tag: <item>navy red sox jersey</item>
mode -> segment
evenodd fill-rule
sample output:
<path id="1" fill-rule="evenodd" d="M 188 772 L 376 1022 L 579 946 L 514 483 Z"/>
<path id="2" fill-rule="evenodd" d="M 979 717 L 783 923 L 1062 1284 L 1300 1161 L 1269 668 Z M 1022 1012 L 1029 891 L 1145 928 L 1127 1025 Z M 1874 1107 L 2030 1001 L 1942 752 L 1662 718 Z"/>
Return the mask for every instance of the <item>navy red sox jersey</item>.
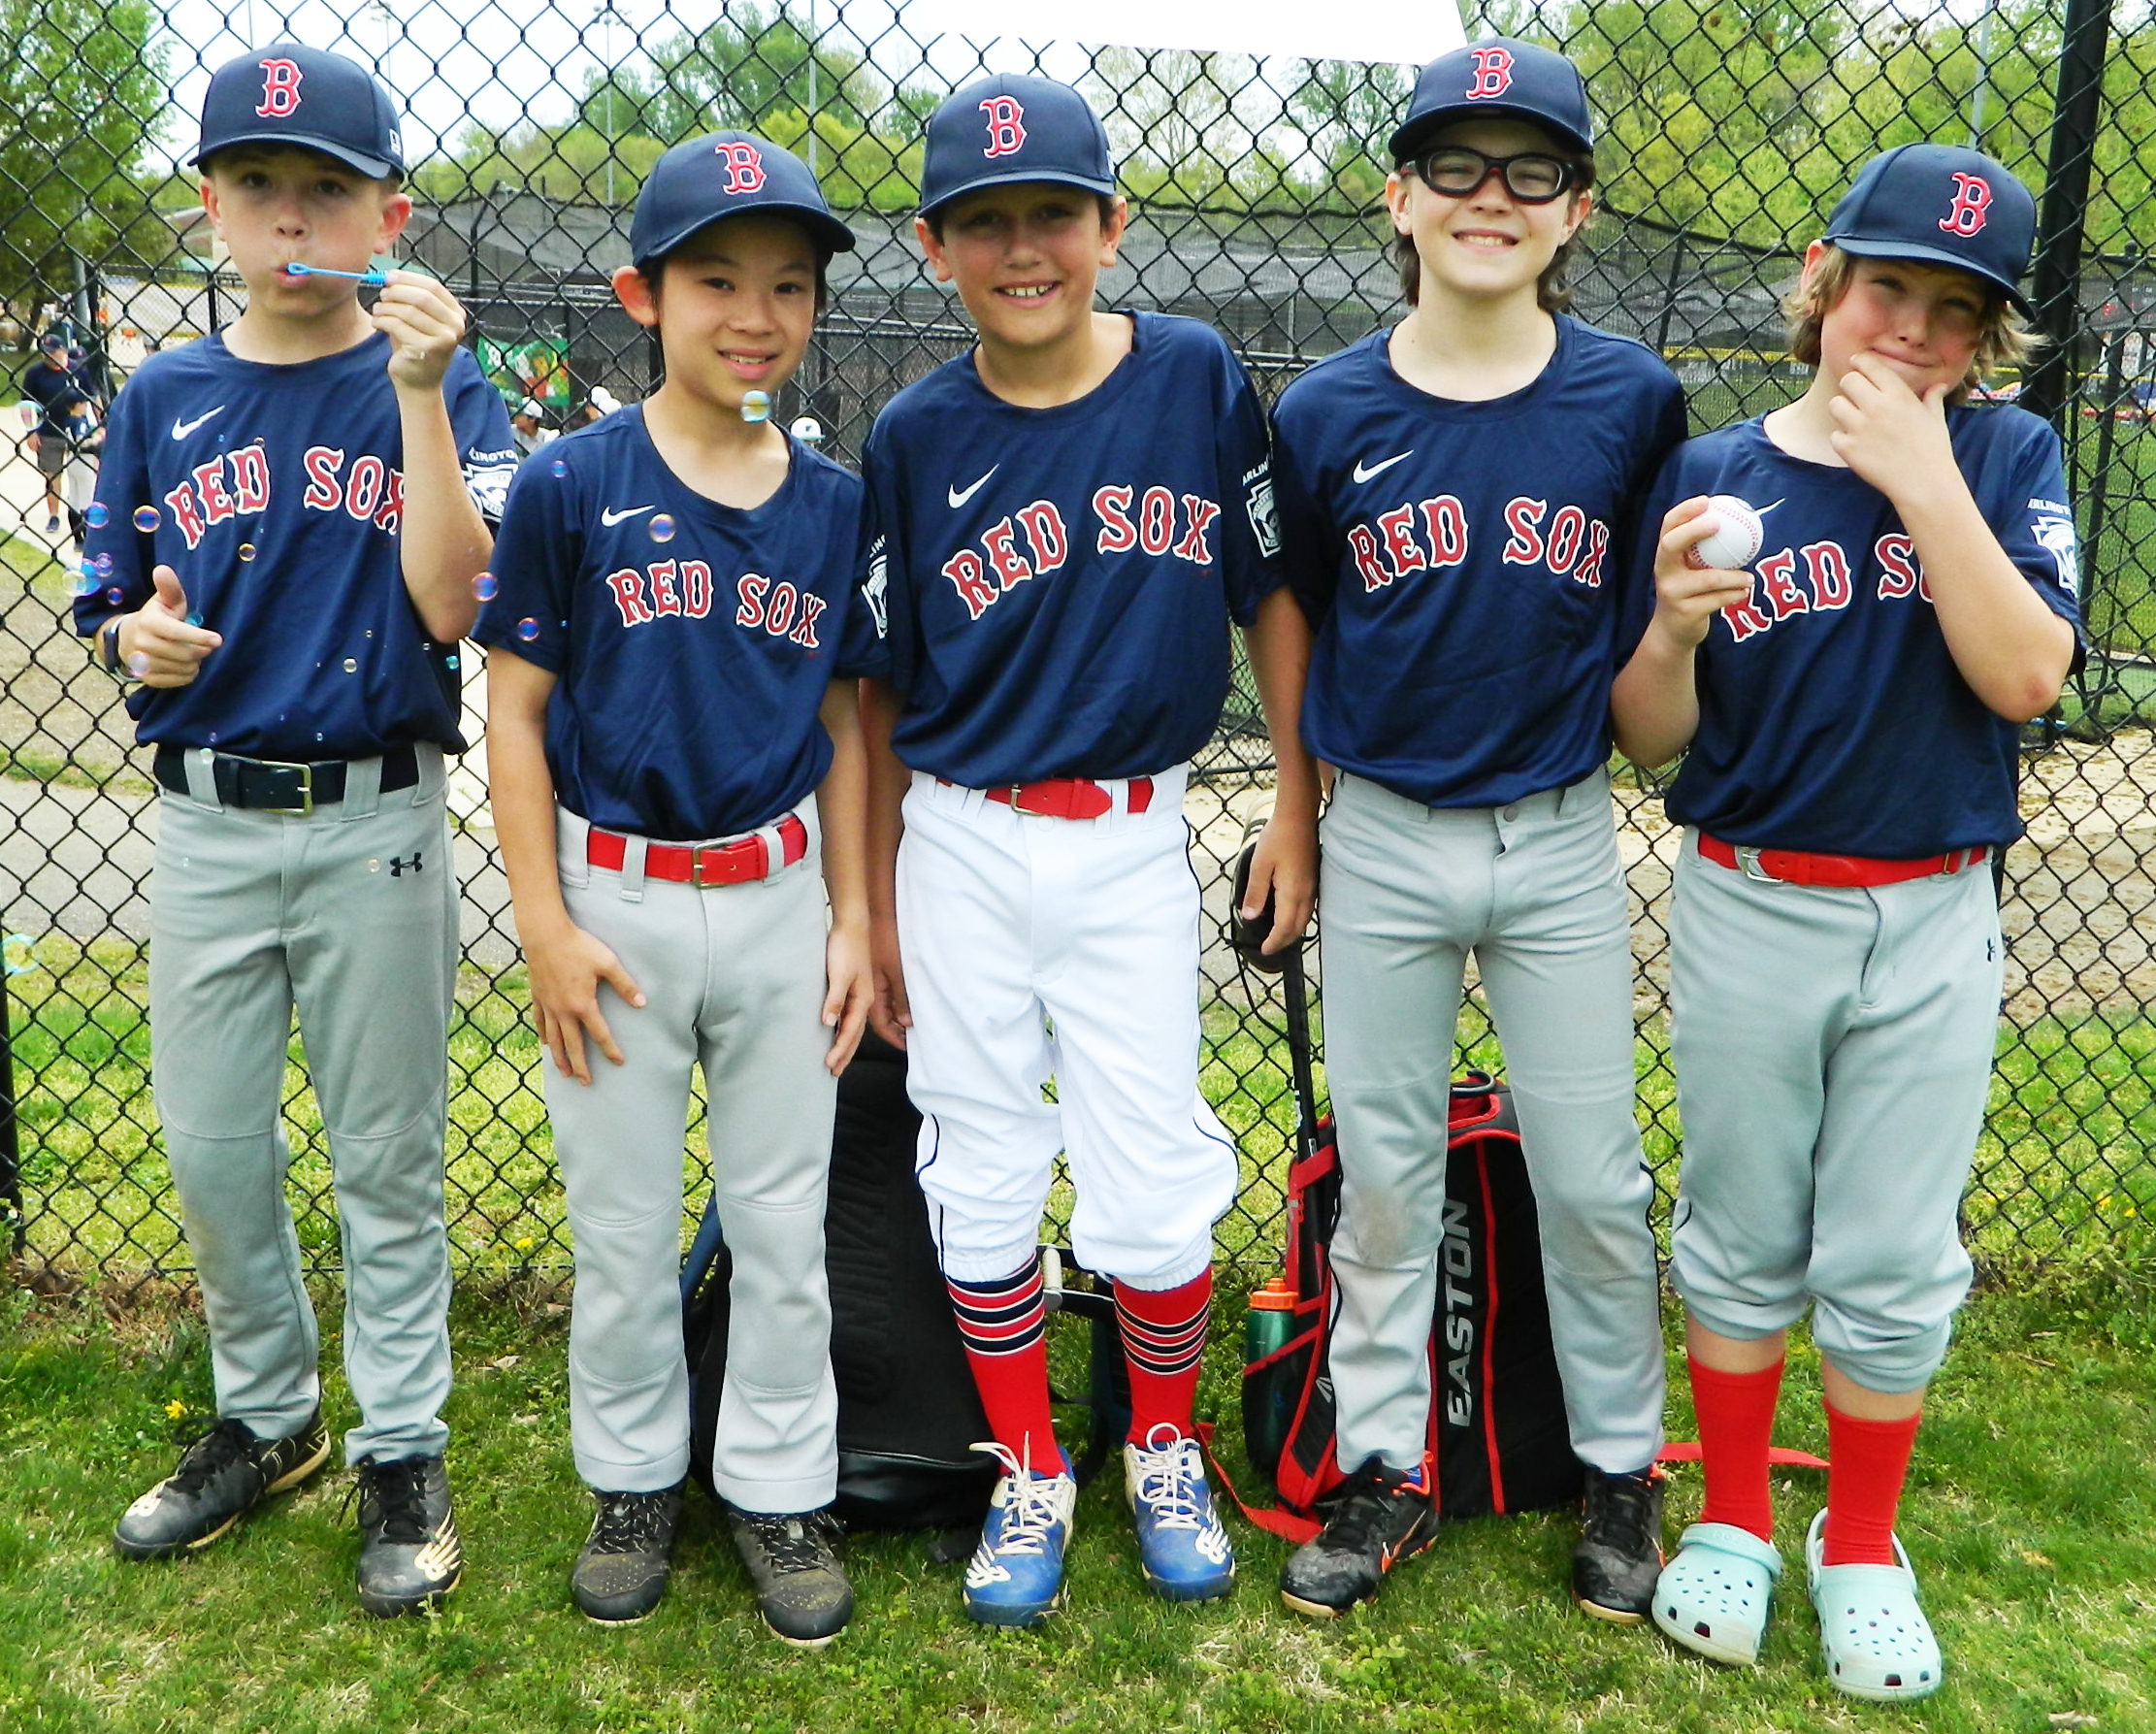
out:
<path id="1" fill-rule="evenodd" d="M 114 400 L 74 609 L 76 628 L 86 636 L 114 613 L 138 609 L 153 596 L 152 566 L 173 567 L 198 623 L 223 636 L 189 685 L 137 690 L 126 700 L 141 739 L 292 762 L 376 756 L 392 745 L 428 741 L 462 750 L 455 650 L 429 640 L 404 585 L 399 549 L 404 486 L 400 418 L 386 369 L 390 340 L 378 333 L 341 353 L 288 366 L 239 359 L 218 335 L 149 357 Z M 442 385 L 466 483 L 486 516 L 498 516 L 516 455 L 503 402 L 469 353 L 457 351 Z"/>
<path id="2" fill-rule="evenodd" d="M 854 585 L 863 490 L 858 478 L 792 439 L 787 479 L 756 508 L 730 507 L 689 488 L 659 458 L 637 405 L 554 442 L 519 470 L 493 556 L 498 592 L 484 606 L 474 638 L 556 674 L 546 715 L 545 750 L 558 801 L 595 825 L 664 840 L 700 840 L 752 831 L 791 809 L 822 783 L 833 750 L 816 711 L 832 679 L 883 671 L 882 649 Z"/>
<path id="3" fill-rule="evenodd" d="M 1280 582 L 1263 416 L 1245 375 L 1216 332 L 1189 318 L 1137 312 L 1131 349 L 1107 379 L 1078 401 L 1043 409 L 1010 406 L 984 387 L 968 353 L 895 396 L 878 417 L 863 455 L 869 513 L 864 593 L 890 648 L 890 676 L 906 700 L 892 744 L 906 765 L 965 787 L 988 787 L 1060 775 L 1108 779 L 1153 774 L 1192 756 L 1211 736 L 1229 679 L 1228 619 L 1249 625 L 1260 599 Z"/>
<path id="4" fill-rule="evenodd" d="M 2021 834 L 2014 790 L 2018 728 L 1986 708 L 1958 672 L 1938 624 L 1921 561 L 1886 497 L 1846 469 L 1803 461 L 1779 450 L 1754 419 L 1685 443 L 1667 463 L 1638 531 L 1643 563 L 1668 507 L 1693 495 L 1731 494 L 1761 509 L 1765 537 L 1748 598 L 1716 615 L 1696 656 L 1699 725 L 1668 801 L 1670 817 L 1732 843 L 1909 861 L 1958 848 L 2008 843 Z M 2009 406 L 1967 406 L 1946 412 L 1953 453 L 1986 523 L 2044 602 L 2079 633 L 2075 537 L 2056 434 L 2040 419 Z M 1628 620 L 1628 645 L 1644 631 L 1654 602 L 1644 586 Z"/>
<path id="5" fill-rule="evenodd" d="M 1393 371 L 1384 329 L 1312 367 L 1286 390 L 1274 411 L 1275 477 L 1285 564 L 1317 635 L 1302 711 L 1304 741 L 1318 758 L 1431 807 L 1491 806 L 1580 780 L 1608 758 L 1607 701 L 1624 595 L 1632 579 L 1630 531 L 1640 495 L 1685 429 L 1682 392 L 1663 363 L 1641 344 L 1560 316 L 1552 359 L 1527 387 L 1480 403 L 1438 400 Z"/>

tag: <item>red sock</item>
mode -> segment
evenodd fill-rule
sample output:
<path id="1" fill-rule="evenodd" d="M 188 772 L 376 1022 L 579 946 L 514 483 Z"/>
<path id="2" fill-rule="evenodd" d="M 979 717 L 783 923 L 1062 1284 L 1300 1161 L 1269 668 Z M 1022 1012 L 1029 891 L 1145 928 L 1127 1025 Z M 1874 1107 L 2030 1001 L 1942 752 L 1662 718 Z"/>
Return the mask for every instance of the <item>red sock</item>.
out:
<path id="1" fill-rule="evenodd" d="M 1823 1402 L 1828 1423 L 1830 1463 L 1826 1518 L 1822 1537 L 1822 1558 L 1825 1565 L 1896 1563 L 1892 1541 L 1897 1507 L 1920 1417 L 1917 1413 L 1897 1421 L 1863 1420 L 1841 1413 L 1830 1403 Z"/>
<path id="2" fill-rule="evenodd" d="M 967 1358 L 993 1436 L 1037 1474 L 1055 1474 L 1060 1466 L 1049 1400 L 1044 1333 L 1045 1308 L 1038 1260 L 1031 1260 L 1009 1277 L 977 1284 L 945 1278 Z"/>
<path id="3" fill-rule="evenodd" d="M 1734 1525 L 1771 1542 L 1773 1529 L 1768 1452 L 1783 1361 L 1750 1374 L 1716 1370 L 1688 1356 L 1687 1361 L 1700 1443 L 1705 1496 L 1700 1521 Z"/>
<path id="4" fill-rule="evenodd" d="M 1119 1328 L 1128 1369 L 1132 1403 L 1128 1442 L 1144 1444 L 1155 1426 L 1169 1423 L 1185 1437 L 1193 1436 L 1192 1406 L 1210 1315 L 1212 1274 L 1209 1267 L 1188 1282 L 1166 1291 L 1140 1291 L 1119 1279 L 1114 1283 Z"/>

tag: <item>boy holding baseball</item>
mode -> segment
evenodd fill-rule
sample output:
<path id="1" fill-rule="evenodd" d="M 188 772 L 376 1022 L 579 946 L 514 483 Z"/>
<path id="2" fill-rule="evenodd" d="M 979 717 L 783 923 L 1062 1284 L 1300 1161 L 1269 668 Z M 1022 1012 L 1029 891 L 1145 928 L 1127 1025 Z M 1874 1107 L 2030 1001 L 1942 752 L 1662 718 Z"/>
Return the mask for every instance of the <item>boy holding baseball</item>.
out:
<path id="1" fill-rule="evenodd" d="M 1802 1549 L 1830 1683 L 1861 1698 L 1911 1700 L 1937 1690 L 1944 1666 L 1894 1522 L 1923 1400 L 1971 1276 L 1956 1215 L 1985 1108 L 2004 965 L 1990 858 L 2020 834 L 2014 792 L 2019 725 L 2050 707 L 2078 653 L 2075 545 L 2057 436 L 2020 409 L 1964 401 L 1985 373 L 2024 352 L 2019 288 L 2034 231 L 2034 200 L 2002 165 L 1968 148 L 1913 144 L 1875 157 L 1835 209 L 1789 304 L 1793 354 L 1817 370 L 1805 395 L 1784 408 L 1686 443 L 1655 482 L 1640 540 L 1655 588 L 1638 599 L 1613 705 L 1619 746 L 1648 767 L 1685 753 L 1667 805 L 1685 830 L 1671 920 L 1672 1040 L 1685 1147 L 1671 1243 L 1702 1452 L 1706 1503 L 1656 1586 L 1652 1618 L 1680 1645 L 1727 1664 L 1755 1660 L 1784 1563 L 1775 1539 L 1767 1455 L 1788 1326 L 1810 1309 L 1834 1467 Z"/>

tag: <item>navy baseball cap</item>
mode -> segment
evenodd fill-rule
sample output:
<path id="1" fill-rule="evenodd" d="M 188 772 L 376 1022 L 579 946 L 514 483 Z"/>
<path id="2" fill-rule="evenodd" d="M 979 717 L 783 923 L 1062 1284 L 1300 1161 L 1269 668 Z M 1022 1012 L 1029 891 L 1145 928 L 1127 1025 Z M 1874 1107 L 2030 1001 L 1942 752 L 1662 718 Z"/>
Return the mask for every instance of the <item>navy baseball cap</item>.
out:
<path id="1" fill-rule="evenodd" d="M 1832 213 L 1823 240 L 1855 256 L 1904 259 L 1964 270 L 2001 290 L 2025 316 L 2033 311 L 2016 284 L 2029 263 L 2035 235 L 2036 206 L 2032 193 L 2001 164 L 1981 152 L 1962 147 L 1915 144 L 1890 149 L 1868 162 Z"/>
<path id="2" fill-rule="evenodd" d="M 1582 152 L 1592 150 L 1593 131 L 1583 76 L 1568 59 L 1551 49 L 1515 39 L 1493 38 L 1471 44 L 1434 59 L 1420 73 L 1405 119 L 1391 136 L 1389 147 L 1394 163 L 1411 162 L 1422 141 L 1447 124 L 1481 115 L 1494 114 L 1534 122 Z"/>
<path id="3" fill-rule="evenodd" d="M 1044 78 L 1016 76 L 984 78 L 951 95 L 931 115 L 926 133 L 920 209 L 925 215 L 959 196 L 989 185 L 1031 181 L 1067 184 L 1111 197 L 1117 190 L 1105 128 L 1081 94 L 1070 86 Z"/>
<path id="4" fill-rule="evenodd" d="M 198 166 L 213 152 L 243 144 L 299 147 L 323 152 L 365 176 L 379 180 L 404 171 L 405 160 L 397 115 L 383 86 L 362 67 L 340 55 L 286 41 L 225 62 L 212 74 L 204 103 L 200 142 L 188 163 Z"/>
<path id="5" fill-rule="evenodd" d="M 643 182 L 635 207 L 631 234 L 632 261 L 640 270 L 666 255 L 702 228 L 728 217 L 753 213 L 778 214 L 798 219 L 826 253 L 852 251 L 857 242 L 849 228 L 833 215 L 810 170 L 795 154 L 749 132 L 726 131 L 688 141 L 670 148 L 658 160 Z"/>
<path id="6" fill-rule="evenodd" d="M 57 331 L 49 331 L 40 338 L 38 345 L 41 350 L 51 351 L 65 351 L 68 347 L 68 341 L 64 334 Z"/>

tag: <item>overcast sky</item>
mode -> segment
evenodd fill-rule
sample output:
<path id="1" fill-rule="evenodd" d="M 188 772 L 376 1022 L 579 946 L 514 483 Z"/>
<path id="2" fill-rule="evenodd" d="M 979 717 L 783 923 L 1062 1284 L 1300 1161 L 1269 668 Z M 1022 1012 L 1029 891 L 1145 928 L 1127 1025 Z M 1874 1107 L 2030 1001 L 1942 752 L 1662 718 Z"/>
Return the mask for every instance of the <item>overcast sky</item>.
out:
<path id="1" fill-rule="evenodd" d="M 162 143 L 168 155 L 186 155 L 209 71 L 224 60 L 284 35 L 376 61 L 407 115 L 407 150 L 415 161 L 472 115 L 498 126 L 526 115 L 558 120 L 589 75 L 610 61 L 636 58 L 637 40 L 654 47 L 724 12 L 714 0 L 166 0 L 177 115 Z M 980 71 L 1030 70 L 1037 61 L 1053 75 L 1074 78 L 1086 65 L 1079 44 L 1229 49 L 1241 53 L 1393 61 L 1416 66 L 1462 40 L 1453 0 L 790 0 L 795 16 L 819 30 L 842 29 L 883 76 L 895 81 L 954 84 Z M 1025 38 L 997 35 L 1023 17 Z"/>

